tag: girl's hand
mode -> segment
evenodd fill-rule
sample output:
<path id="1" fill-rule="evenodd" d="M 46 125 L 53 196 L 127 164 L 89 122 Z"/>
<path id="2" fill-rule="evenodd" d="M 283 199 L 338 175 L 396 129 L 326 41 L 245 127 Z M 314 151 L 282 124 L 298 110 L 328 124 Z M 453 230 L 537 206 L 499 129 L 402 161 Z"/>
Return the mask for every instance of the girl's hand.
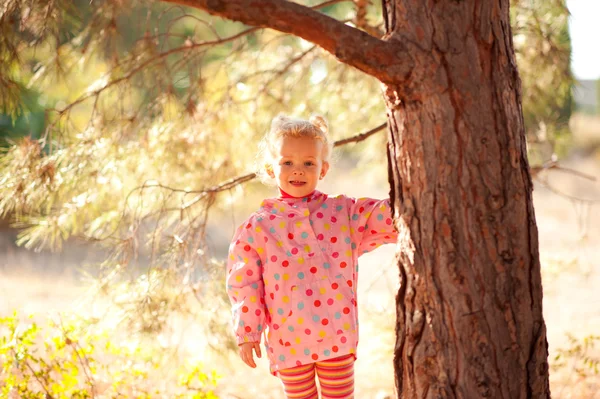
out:
<path id="1" fill-rule="evenodd" d="M 261 358 L 260 342 L 249 342 L 247 343 L 243 343 L 239 345 L 239 352 L 240 356 L 245 363 L 252 368 L 256 367 L 253 356 L 253 348 L 258 358 Z"/>

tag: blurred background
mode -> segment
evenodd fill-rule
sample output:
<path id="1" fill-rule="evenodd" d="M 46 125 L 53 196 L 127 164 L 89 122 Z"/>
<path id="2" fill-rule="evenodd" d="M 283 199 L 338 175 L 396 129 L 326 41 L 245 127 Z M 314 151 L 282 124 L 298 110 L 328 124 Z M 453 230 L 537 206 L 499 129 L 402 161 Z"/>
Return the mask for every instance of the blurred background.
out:
<path id="1" fill-rule="evenodd" d="M 224 293 L 224 261 L 233 231 L 274 189 L 252 179 L 257 143 L 278 111 L 302 117 L 318 112 L 328 119 L 334 140 L 352 137 L 385 123 L 385 109 L 377 81 L 340 63 L 310 43 L 287 35 L 217 19 L 199 11 L 166 4 L 116 0 L 96 1 L 39 1 L 5 0 L 0 8 L 0 356 L 2 397 L 25 397 L 26 392 L 51 392 L 69 397 L 262 398 L 281 398 L 279 380 L 270 376 L 264 358 L 257 369 L 249 369 L 237 358 L 229 329 L 228 301 Z M 534 201 L 539 233 L 544 295 L 544 310 L 550 348 L 551 386 L 555 398 L 600 398 L 600 294 L 600 100 L 599 1 L 593 0 L 512 0 L 511 13 L 514 43 L 523 87 L 523 107 L 530 163 L 535 182 Z M 357 398 L 395 398 L 392 363 L 395 324 L 394 297 L 399 284 L 391 245 L 362 257 L 359 287 L 361 336 L 357 365 Z M 384 198 L 388 192 L 384 129 L 364 141 L 337 147 L 333 167 L 319 189 L 327 193 Z M 383 28 L 379 1 L 330 1 L 324 6 L 309 0 L 299 2 L 379 37 Z"/>

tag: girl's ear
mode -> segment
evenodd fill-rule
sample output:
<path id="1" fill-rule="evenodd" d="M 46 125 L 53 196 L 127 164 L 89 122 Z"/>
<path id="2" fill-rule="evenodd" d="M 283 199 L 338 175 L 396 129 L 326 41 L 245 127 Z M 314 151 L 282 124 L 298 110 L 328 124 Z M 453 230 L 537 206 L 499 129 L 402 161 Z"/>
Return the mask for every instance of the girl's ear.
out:
<path id="1" fill-rule="evenodd" d="M 322 179 L 325 177 L 329 169 L 329 162 L 325 161 L 324 160 L 321 169 L 320 177 L 318 178 Z"/>
<path id="2" fill-rule="evenodd" d="M 273 173 L 273 168 L 271 164 L 266 164 L 265 167 L 265 169 L 267 173 L 271 178 L 275 178 L 274 171 Z"/>

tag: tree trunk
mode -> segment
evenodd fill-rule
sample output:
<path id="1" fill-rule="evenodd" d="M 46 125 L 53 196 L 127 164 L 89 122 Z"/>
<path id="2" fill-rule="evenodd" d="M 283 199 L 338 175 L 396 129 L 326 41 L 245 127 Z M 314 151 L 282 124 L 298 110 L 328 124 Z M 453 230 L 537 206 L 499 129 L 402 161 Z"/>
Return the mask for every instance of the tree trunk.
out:
<path id="1" fill-rule="evenodd" d="M 509 18 L 509 0 L 383 0 L 387 41 L 401 43 L 416 66 L 408 83 L 383 85 L 388 112 L 391 197 L 397 210 L 403 204 L 405 211 L 398 219 L 401 249 L 397 256 L 402 286 L 397 297 L 397 340 L 394 359 L 399 398 L 549 398 L 546 329 L 542 313 L 542 292 L 537 230 L 532 201 L 532 185 L 527 158 L 521 103 L 520 82 L 515 61 Z"/>

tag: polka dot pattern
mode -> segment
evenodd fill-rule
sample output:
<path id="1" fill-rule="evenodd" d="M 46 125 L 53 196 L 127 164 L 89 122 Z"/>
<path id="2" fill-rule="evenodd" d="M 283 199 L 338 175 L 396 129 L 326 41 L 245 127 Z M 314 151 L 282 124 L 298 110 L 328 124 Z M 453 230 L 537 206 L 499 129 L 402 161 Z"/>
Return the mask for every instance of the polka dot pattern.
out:
<path id="1" fill-rule="evenodd" d="M 395 243 L 397 238 L 392 219 L 389 201 L 366 198 L 355 199 L 341 195 L 333 198 L 316 191 L 311 196 L 303 199 L 284 198 L 264 200 L 260 209 L 238 228 L 230 245 L 227 263 L 227 289 L 232 305 L 233 323 L 238 342 L 259 342 L 263 332 L 272 372 L 281 369 L 356 352 L 358 333 L 356 287 L 359 256 L 385 243 Z"/>

